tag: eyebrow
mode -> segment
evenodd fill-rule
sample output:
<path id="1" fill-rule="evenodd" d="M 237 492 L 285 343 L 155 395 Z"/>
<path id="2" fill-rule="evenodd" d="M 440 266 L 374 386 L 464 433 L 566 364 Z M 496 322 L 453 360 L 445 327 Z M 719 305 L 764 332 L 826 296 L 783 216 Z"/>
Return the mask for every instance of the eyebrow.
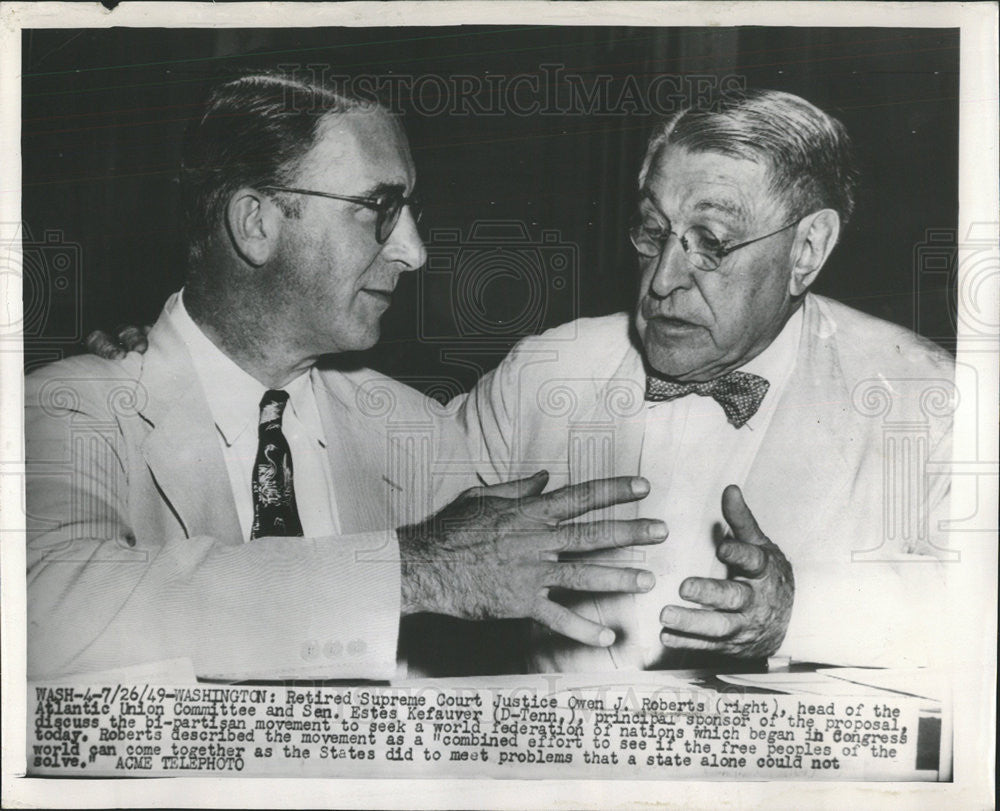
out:
<path id="1" fill-rule="evenodd" d="M 395 182 L 379 182 L 362 192 L 360 196 L 371 197 L 375 197 L 381 194 L 389 194 L 394 193 L 405 194 L 406 184 Z"/>
<path id="2" fill-rule="evenodd" d="M 694 207 L 694 211 L 698 212 L 711 211 L 716 211 L 745 223 L 748 219 L 748 214 L 745 208 L 737 202 L 722 198 L 706 198 L 697 202 Z M 669 219 L 657 201 L 648 187 L 643 187 L 640 196 L 640 201 L 645 201 L 651 204 L 665 219 Z"/>
<path id="3" fill-rule="evenodd" d="M 663 218 L 669 220 L 666 214 L 662 209 L 649 188 L 644 186 L 641 191 L 639 203 L 645 202 L 649 203 Z"/>
<path id="4" fill-rule="evenodd" d="M 724 199 L 715 198 L 700 200 L 693 209 L 698 212 L 709 211 L 719 211 L 728 216 L 744 222 L 747 220 L 747 213 L 745 208 L 736 202 Z"/>

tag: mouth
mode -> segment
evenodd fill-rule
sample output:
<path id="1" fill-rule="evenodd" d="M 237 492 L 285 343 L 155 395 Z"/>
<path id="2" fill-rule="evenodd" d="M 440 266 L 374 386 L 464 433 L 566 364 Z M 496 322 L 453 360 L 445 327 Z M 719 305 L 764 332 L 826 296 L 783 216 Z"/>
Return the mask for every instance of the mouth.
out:
<path id="1" fill-rule="evenodd" d="M 647 318 L 648 326 L 662 332 L 670 332 L 675 333 L 701 329 L 700 325 L 683 319 L 667 316 L 653 316 Z"/>

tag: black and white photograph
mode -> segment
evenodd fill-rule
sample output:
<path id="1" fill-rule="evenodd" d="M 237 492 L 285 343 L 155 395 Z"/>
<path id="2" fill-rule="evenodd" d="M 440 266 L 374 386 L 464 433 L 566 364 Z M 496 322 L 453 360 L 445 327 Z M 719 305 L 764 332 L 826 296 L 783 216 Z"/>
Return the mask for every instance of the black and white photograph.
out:
<path id="1" fill-rule="evenodd" d="M 585 808 L 769 806 L 989 806 L 992 797 L 996 635 L 998 282 L 997 5 L 819 3 L 520 3 L 123 4 L 111 10 L 95 4 L 4 4 L 3 110 L 2 265 L 4 712 L 4 792 L 22 807 L 101 805 Z"/>

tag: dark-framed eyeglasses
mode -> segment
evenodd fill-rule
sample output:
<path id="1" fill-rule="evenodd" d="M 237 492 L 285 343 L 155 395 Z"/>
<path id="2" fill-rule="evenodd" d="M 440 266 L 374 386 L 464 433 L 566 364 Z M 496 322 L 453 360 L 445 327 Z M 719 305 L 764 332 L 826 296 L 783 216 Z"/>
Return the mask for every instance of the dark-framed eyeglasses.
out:
<path id="1" fill-rule="evenodd" d="M 688 262 L 697 269 L 708 272 L 718 269 L 723 259 L 740 249 L 773 236 L 797 225 L 805 215 L 770 233 L 727 247 L 715 236 L 711 230 L 703 226 L 692 226 L 682 234 L 678 234 L 670 228 L 669 223 L 663 224 L 644 217 L 639 213 L 629 232 L 630 239 L 637 252 L 643 257 L 652 258 L 660 256 L 671 236 L 678 237 Z"/>
<path id="2" fill-rule="evenodd" d="M 349 202 L 369 208 L 377 213 L 376 228 L 376 239 L 379 244 L 384 244 L 391 235 L 398 222 L 404 207 L 409 207 L 415 223 L 419 223 L 422 216 L 422 203 L 417 195 L 406 196 L 402 190 L 391 190 L 373 197 L 363 197 L 337 194 L 306 189 L 280 186 L 261 186 L 261 191 L 268 191 L 308 195 Z"/>

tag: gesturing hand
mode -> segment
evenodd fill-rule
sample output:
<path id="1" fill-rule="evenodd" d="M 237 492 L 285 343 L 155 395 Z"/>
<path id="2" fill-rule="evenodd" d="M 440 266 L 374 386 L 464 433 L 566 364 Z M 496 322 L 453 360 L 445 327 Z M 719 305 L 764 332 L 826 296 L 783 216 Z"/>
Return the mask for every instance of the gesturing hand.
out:
<path id="1" fill-rule="evenodd" d="M 736 537 L 722 541 L 717 548 L 717 558 L 729 567 L 730 578 L 725 580 L 696 577 L 686 579 L 680 586 L 680 597 L 706 607 L 698 609 L 669 605 L 663 609 L 660 619 L 664 627 L 660 640 L 667 647 L 714 651 L 747 658 L 768 656 L 776 651 L 784 638 L 790 619 L 794 596 L 794 580 L 791 565 L 779 548 L 763 534 L 737 486 L 731 485 L 725 489 L 722 499 L 723 515 Z"/>
<path id="2" fill-rule="evenodd" d="M 469 619 L 531 618 L 556 631 L 588 645 L 608 646 L 616 637 L 611 629 L 591 621 L 548 599 L 549 588 L 599 592 L 647 592 L 655 583 L 652 572 L 576 561 L 559 561 L 559 554 L 662 542 L 668 532 L 662 522 L 646 519 L 566 523 L 568 519 L 611 505 L 641 499 L 649 493 L 648 481 L 630 477 L 609 478 L 564 487 L 542 495 L 549 476 L 543 471 L 529 478 L 467 491 L 426 522 L 398 530 L 403 576 L 403 614 L 427 611 Z"/>
<path id="3" fill-rule="evenodd" d="M 136 351 L 143 354 L 148 347 L 147 336 L 151 328 L 149 325 L 142 327 L 128 325 L 119 327 L 113 334 L 98 330 L 93 331 L 86 337 L 85 344 L 88 352 L 109 360 L 121 359 L 129 352 Z"/>

